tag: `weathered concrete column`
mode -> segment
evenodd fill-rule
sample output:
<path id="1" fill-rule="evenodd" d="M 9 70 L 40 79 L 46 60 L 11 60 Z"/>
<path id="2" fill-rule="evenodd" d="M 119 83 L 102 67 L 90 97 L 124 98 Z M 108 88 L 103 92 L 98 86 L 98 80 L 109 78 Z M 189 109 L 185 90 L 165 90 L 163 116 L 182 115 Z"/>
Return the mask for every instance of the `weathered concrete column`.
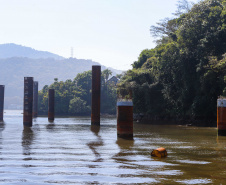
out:
<path id="1" fill-rule="evenodd" d="M 119 101 L 121 102 L 117 102 L 117 136 L 120 138 L 131 140 L 133 140 L 133 105 L 132 101 Z"/>
<path id="2" fill-rule="evenodd" d="M 92 99 L 91 116 L 91 124 L 94 125 L 100 125 L 100 101 L 101 83 L 101 66 L 92 66 Z"/>
<path id="3" fill-rule="evenodd" d="M 5 86 L 4 85 L 0 85 L 0 122 L 3 122 L 4 106 L 4 90 Z"/>
<path id="4" fill-rule="evenodd" d="M 48 92 L 48 98 L 49 96 L 48 101 L 48 119 L 50 122 L 54 121 L 54 106 L 55 106 L 54 104 L 55 100 L 54 102 L 55 98 L 55 90 L 53 89 L 49 89 Z"/>
<path id="5" fill-rule="evenodd" d="M 218 135 L 221 136 L 226 136 L 226 99 L 220 98 L 217 101 L 217 121 Z"/>
<path id="6" fill-rule="evenodd" d="M 36 118 L 38 114 L 38 82 L 36 81 L 34 81 L 33 94 L 33 117 Z"/>
<path id="7" fill-rule="evenodd" d="M 32 127 L 32 121 L 33 99 L 33 77 L 24 77 L 24 100 L 23 121 L 23 125 L 28 127 Z"/>

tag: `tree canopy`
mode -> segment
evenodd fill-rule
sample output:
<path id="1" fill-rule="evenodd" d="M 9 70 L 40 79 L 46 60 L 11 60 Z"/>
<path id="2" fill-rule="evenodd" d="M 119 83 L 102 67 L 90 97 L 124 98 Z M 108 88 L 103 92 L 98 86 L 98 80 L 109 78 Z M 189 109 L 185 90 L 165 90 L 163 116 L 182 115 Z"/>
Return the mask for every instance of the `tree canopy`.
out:
<path id="1" fill-rule="evenodd" d="M 74 79 L 74 80 L 58 81 L 58 78 L 54 78 L 54 82 L 49 86 L 45 85 L 39 93 L 39 114 L 48 114 L 48 89 L 55 89 L 55 115 L 68 115 L 75 116 L 90 115 L 91 109 L 91 98 L 92 76 L 92 71 L 87 71 L 78 74 Z M 108 114 L 116 114 L 116 104 L 117 98 L 115 85 L 106 83 L 108 79 L 112 72 L 108 69 L 102 70 L 101 79 L 101 113 Z"/>
<path id="2" fill-rule="evenodd" d="M 186 11 L 181 12 L 177 11 L 174 18 L 170 19 L 168 18 L 157 24 L 159 26 L 151 26 L 151 36 L 158 37 L 157 46 L 153 49 L 147 49 L 143 50 L 137 60 L 132 64 L 133 69 L 126 72 L 119 85 L 119 91 L 129 84 L 130 87 L 133 91 L 134 111 L 137 113 L 142 113 L 150 115 L 154 117 L 167 117 L 189 119 L 200 119 L 207 120 L 216 118 L 216 102 L 219 95 L 226 95 L 226 87 L 225 82 L 226 76 L 225 69 L 226 41 L 226 0 L 204 0 L 190 7 L 188 5 Z"/>

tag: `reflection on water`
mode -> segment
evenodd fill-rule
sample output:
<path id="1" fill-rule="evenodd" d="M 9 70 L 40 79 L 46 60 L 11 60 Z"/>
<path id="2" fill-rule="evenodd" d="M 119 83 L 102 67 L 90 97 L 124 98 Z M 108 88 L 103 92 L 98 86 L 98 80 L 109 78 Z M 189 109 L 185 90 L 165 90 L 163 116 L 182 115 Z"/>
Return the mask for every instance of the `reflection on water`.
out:
<path id="1" fill-rule="evenodd" d="M 153 184 L 225 184 L 226 180 L 226 137 L 217 137 L 217 132 L 216 128 L 203 128 L 179 126 L 169 126 L 145 125 L 134 123 L 134 140 L 124 140 L 117 137 L 116 119 L 101 119 L 101 127 L 95 126 L 90 126 L 90 118 L 56 118 L 53 123 L 49 123 L 47 118 L 38 117 L 34 122 L 32 128 L 23 128 L 23 121 L 21 111 L 7 111 L 5 117 L 5 124 L 0 126 L 0 153 L 1 157 L 0 172 L 0 184 L 27 184 L 31 185 L 44 184 Z M 168 156 L 165 158 L 154 158 L 150 155 L 152 150 L 161 147 L 167 148 Z"/>
<path id="2" fill-rule="evenodd" d="M 126 162 L 126 158 L 124 157 L 120 158 L 121 156 L 131 156 L 132 154 L 132 150 L 133 152 L 132 148 L 134 145 L 134 140 L 126 140 L 119 138 L 117 138 L 116 144 L 118 145 L 120 149 L 119 153 L 117 153 L 114 157 L 115 160 L 120 160 L 118 161 L 123 160 L 121 161 L 125 160 Z M 129 152 L 129 155 L 128 154 Z"/>
<path id="3" fill-rule="evenodd" d="M 0 122 L 0 153 L 1 155 L 2 143 L 2 132 L 5 128 L 5 122 L 3 121 L 4 122 Z M 3 159 L 1 158 L 0 158 L 1 161 Z"/>
<path id="4" fill-rule="evenodd" d="M 28 156 L 26 155 L 30 155 L 31 150 L 31 146 L 34 139 L 34 135 L 33 130 L 29 127 L 24 127 L 22 137 L 22 143 L 23 151 L 23 155 Z M 24 158 L 24 160 L 29 160 L 32 158 L 26 158 L 28 157 Z"/>
<path id="5" fill-rule="evenodd" d="M 52 124 L 54 123 L 54 120 L 48 120 L 49 123 Z"/>
<path id="6" fill-rule="evenodd" d="M 131 157 L 135 156 L 133 151 L 132 148 L 134 145 L 134 140 L 126 140 L 119 138 L 118 137 L 116 143 L 119 147 L 119 152 L 112 157 L 115 161 L 116 163 L 120 164 L 119 167 L 120 168 L 127 168 L 125 169 L 129 168 L 127 167 L 130 161 Z"/>
<path id="7" fill-rule="evenodd" d="M 98 147 L 103 146 L 103 144 L 104 144 L 102 139 L 100 135 L 99 136 L 100 126 L 95 125 L 91 125 L 90 128 L 90 129 L 94 134 L 96 137 L 97 138 L 93 141 L 87 143 L 87 145 L 91 150 L 94 154 L 96 158 L 94 161 L 95 162 L 101 162 L 104 160 L 101 158 L 101 154 L 98 151 Z"/>
<path id="8" fill-rule="evenodd" d="M 47 131 L 52 132 L 54 132 L 55 125 L 54 122 L 52 122 L 47 125 L 46 126 Z"/>
<path id="9" fill-rule="evenodd" d="M 3 121 L 4 122 L 0 122 L 0 132 L 2 132 L 5 128 L 5 122 Z"/>

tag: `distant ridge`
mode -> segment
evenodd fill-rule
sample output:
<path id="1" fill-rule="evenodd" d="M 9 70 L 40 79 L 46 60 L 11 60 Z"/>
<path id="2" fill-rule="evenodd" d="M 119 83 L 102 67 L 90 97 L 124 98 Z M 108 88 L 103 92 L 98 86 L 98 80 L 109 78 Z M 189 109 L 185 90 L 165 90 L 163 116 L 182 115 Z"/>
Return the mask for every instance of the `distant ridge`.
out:
<path id="1" fill-rule="evenodd" d="M 57 60 L 64 59 L 64 57 L 58 55 L 45 51 L 39 51 L 29 47 L 24 47 L 26 46 L 19 45 L 12 43 L 9 43 L 5 44 L 0 44 L 0 58 L 6 58 L 19 57 L 23 57 L 36 59 L 41 58 L 52 58 Z"/>
<path id="2" fill-rule="evenodd" d="M 49 85 L 54 82 L 54 78 L 58 78 L 59 81 L 64 81 L 68 79 L 74 79 L 78 73 L 81 73 L 92 69 L 92 65 L 100 65 L 99 63 L 94 61 L 90 60 L 71 58 L 64 58 L 60 56 L 50 53 L 51 52 L 40 51 L 27 47 L 14 44 L 0 44 L 0 85 L 5 85 L 5 108 L 12 108 L 11 105 L 18 106 L 22 109 L 23 100 L 24 82 L 24 77 L 34 77 L 34 80 L 39 82 L 39 90 L 41 90 L 44 85 Z M 112 75 L 120 74 L 122 71 L 111 68 L 108 68 L 112 71 Z M 101 71 L 108 67 L 101 65 Z"/>

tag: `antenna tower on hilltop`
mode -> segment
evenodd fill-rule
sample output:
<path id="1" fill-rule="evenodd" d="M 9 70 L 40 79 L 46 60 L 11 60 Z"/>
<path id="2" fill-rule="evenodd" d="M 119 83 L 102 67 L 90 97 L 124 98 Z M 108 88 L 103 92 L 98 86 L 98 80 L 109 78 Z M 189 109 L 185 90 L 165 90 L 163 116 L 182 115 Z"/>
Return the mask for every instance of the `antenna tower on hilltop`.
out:
<path id="1" fill-rule="evenodd" d="M 71 58 L 73 58 L 73 47 L 71 47 Z"/>

